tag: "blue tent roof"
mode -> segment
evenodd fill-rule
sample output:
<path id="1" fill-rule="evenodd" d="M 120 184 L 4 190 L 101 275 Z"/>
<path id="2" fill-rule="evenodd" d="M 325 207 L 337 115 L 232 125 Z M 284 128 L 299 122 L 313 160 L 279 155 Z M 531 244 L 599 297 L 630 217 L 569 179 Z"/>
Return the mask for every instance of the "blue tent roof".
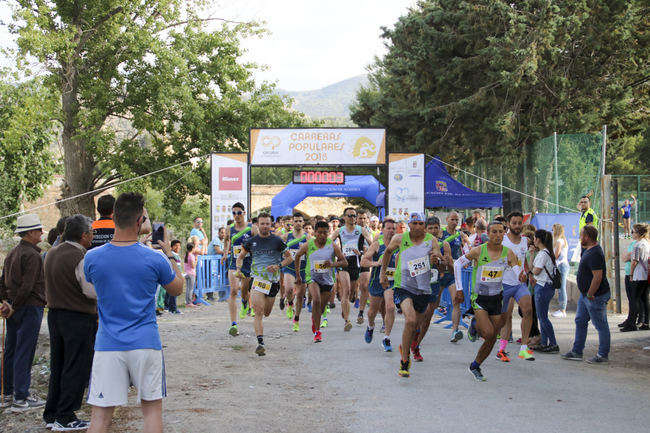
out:
<path id="1" fill-rule="evenodd" d="M 436 157 L 427 164 L 425 168 L 425 207 L 430 208 L 436 207 L 461 208 L 479 208 L 502 207 L 502 194 L 497 194 L 483 193 L 475 191 L 467 187 L 460 182 L 451 177 L 440 159 Z"/>
<path id="2" fill-rule="evenodd" d="M 381 183 L 373 176 L 369 175 L 363 176 L 346 176 L 345 185 L 309 184 L 290 184 L 286 187 L 272 199 L 271 214 L 275 217 L 286 215 L 292 215 L 294 207 L 306 198 L 311 196 L 330 197 L 363 197 L 371 203 L 375 203 L 377 195 L 380 191 L 385 189 Z"/>
<path id="3" fill-rule="evenodd" d="M 443 207 L 460 209 L 467 208 L 479 208 L 502 207 L 502 198 L 501 194 L 494 194 L 477 192 L 465 186 L 458 181 L 452 178 L 439 158 L 434 158 L 425 166 L 425 208 Z M 376 206 L 381 207 L 385 207 L 385 193 L 378 194 L 375 200 Z"/>

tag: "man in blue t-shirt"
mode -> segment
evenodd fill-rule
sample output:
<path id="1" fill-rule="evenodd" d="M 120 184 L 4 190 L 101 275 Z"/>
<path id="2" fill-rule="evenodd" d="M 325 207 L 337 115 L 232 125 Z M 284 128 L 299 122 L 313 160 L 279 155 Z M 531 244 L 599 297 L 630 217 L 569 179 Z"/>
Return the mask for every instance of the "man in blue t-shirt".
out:
<path id="1" fill-rule="evenodd" d="M 136 387 L 145 422 L 144 431 L 162 431 L 162 397 L 166 396 L 162 347 L 155 314 L 156 306 L 156 288 L 160 283 L 171 296 L 180 296 L 183 286 L 183 279 L 177 267 L 169 262 L 173 259 L 166 229 L 163 241 L 159 241 L 160 250 L 152 250 L 137 241 L 147 220 L 147 216 L 142 195 L 137 193 L 124 193 L 119 196 L 115 204 L 115 234 L 111 242 L 91 250 L 85 257 L 84 268 L 86 280 L 94 285 L 97 295 L 99 326 L 96 337 L 91 379 L 88 394 L 88 403 L 93 406 L 89 432 L 106 432 L 110 424 L 115 406 L 124 405 L 128 403 L 128 389 L 131 384 Z"/>
<path id="2" fill-rule="evenodd" d="M 285 244 L 280 237 L 270 233 L 272 221 L 269 213 L 261 213 L 258 217 L 258 234 L 248 239 L 242 246 L 242 250 L 236 261 L 236 271 L 238 275 L 242 276 L 241 270 L 246 256 L 250 254 L 252 258 L 250 269 L 250 274 L 253 280 L 250 293 L 251 302 L 256 314 L 254 320 L 254 325 L 258 343 L 256 353 L 260 356 L 265 355 L 265 348 L 263 340 L 263 316 L 270 316 L 280 285 L 280 268 L 292 263 L 293 259 Z"/>

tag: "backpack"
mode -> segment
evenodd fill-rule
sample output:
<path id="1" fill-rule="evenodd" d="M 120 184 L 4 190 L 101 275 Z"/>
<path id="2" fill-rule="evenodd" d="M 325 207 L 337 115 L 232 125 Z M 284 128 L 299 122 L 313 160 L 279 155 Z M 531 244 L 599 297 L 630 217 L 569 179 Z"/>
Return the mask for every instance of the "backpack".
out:
<path id="1" fill-rule="evenodd" d="M 553 270 L 553 274 L 549 273 L 545 266 L 544 265 L 544 270 L 547 274 L 551 281 L 552 286 L 555 290 L 561 288 L 562 281 L 561 280 L 561 275 L 556 265 Z M 546 250 L 543 250 L 548 253 L 550 257 L 550 253 Z"/>

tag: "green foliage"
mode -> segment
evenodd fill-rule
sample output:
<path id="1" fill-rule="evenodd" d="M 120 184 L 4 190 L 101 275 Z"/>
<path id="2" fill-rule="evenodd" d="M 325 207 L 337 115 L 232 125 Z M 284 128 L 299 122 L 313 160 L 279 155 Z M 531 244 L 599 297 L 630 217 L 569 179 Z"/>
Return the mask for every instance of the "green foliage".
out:
<path id="1" fill-rule="evenodd" d="M 49 73 L 47 83 L 52 92 L 59 92 L 62 102 L 59 116 L 64 126 L 62 140 L 66 158 L 65 175 L 69 195 L 82 193 L 95 188 L 110 186 L 125 178 L 146 173 L 216 151 L 247 151 L 249 127 L 301 126 L 305 121 L 303 115 L 286 109 L 287 99 L 273 94 L 272 86 L 254 83 L 252 72 L 256 65 L 241 61 L 240 39 L 247 37 L 259 37 L 264 33 L 256 23 L 234 24 L 225 22 L 217 29 L 207 29 L 206 24 L 218 18 L 200 18 L 202 1 L 162 0 L 101 0 L 46 2 L 39 0 L 19 0 L 11 30 L 17 35 L 21 67 L 29 56 L 36 58 Z M 144 185 L 163 191 L 166 205 L 177 212 L 186 196 L 210 191 L 207 159 L 199 159 L 192 169 L 179 167 L 143 181 Z M 77 201 L 66 212 L 90 212 L 87 202 Z M 193 171 L 189 177 L 167 188 L 187 170 Z"/>
<path id="2" fill-rule="evenodd" d="M 199 195 L 188 196 L 177 210 L 173 210 L 163 205 L 163 193 L 152 189 L 147 189 L 144 193 L 147 210 L 152 221 L 160 222 L 164 222 L 173 238 L 181 240 L 184 249 L 185 242 L 189 237 L 190 232 L 193 227 L 193 221 L 195 217 L 199 216 L 204 219 L 204 228 L 209 237 L 210 235 L 210 217 L 209 196 Z"/>
<path id="3" fill-rule="evenodd" d="M 0 217 L 19 211 L 22 201 L 31 201 L 41 197 L 45 186 L 50 183 L 57 167 L 57 161 L 49 151 L 51 143 L 55 140 L 55 130 L 52 118 L 57 102 L 53 94 L 42 88 L 38 80 L 18 84 L 0 83 Z M 15 222 L 15 218 L 0 220 L 0 225 L 9 226 Z"/>
<path id="4" fill-rule="evenodd" d="M 638 149 L 629 142 L 633 125 L 647 125 L 647 108 L 649 104 L 647 86 L 628 86 L 648 74 L 650 51 L 648 37 L 648 6 L 641 0 L 542 1 L 538 0 L 511 1 L 501 0 L 422 0 L 395 24 L 394 30 L 384 29 L 383 37 L 390 49 L 385 57 L 376 61 L 370 68 L 369 84 L 361 89 L 351 110 L 351 119 L 360 126 L 387 126 L 389 150 L 421 151 L 441 156 L 447 161 L 468 165 L 487 156 L 508 165 L 522 158 L 524 146 L 554 133 L 598 131 L 607 123 L 611 145 L 608 155 L 614 158 L 621 147 Z M 625 169 L 639 169 L 640 162 L 633 163 Z"/>

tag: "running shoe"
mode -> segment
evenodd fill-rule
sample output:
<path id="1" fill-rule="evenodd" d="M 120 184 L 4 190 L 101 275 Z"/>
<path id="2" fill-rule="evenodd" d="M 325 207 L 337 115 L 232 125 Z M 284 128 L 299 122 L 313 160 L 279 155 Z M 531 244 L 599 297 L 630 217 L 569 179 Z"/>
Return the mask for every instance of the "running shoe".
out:
<path id="1" fill-rule="evenodd" d="M 13 394 L 7 394 L 9 395 L 4 395 L 2 399 L 0 399 L 0 408 L 3 408 L 11 406 L 13 401 Z"/>
<path id="2" fill-rule="evenodd" d="M 308 312 L 310 312 L 311 314 L 312 310 L 312 305 L 313 304 L 309 303 L 308 302 L 307 307 Z"/>
<path id="3" fill-rule="evenodd" d="M 478 336 L 477 337 L 476 323 L 475 318 L 472 318 L 471 322 L 470 320 L 470 325 L 468 329 L 468 339 L 470 342 L 474 342 L 477 340 Z"/>
<path id="4" fill-rule="evenodd" d="M 560 318 L 564 318 L 566 317 L 566 313 L 561 310 L 557 310 L 550 315 L 553 317 Z"/>
<path id="5" fill-rule="evenodd" d="M 289 320 L 291 320 L 292 319 L 294 314 L 293 307 L 292 305 L 288 305 L 287 308 L 286 315 Z"/>
<path id="6" fill-rule="evenodd" d="M 402 310 L 400 304 L 396 304 L 396 311 L 398 314 L 402 314 Z"/>
<path id="7" fill-rule="evenodd" d="M 280 310 L 284 310 L 285 306 L 285 300 L 284 298 L 280 298 L 279 305 Z"/>
<path id="8" fill-rule="evenodd" d="M 45 401 L 37 397 L 29 395 L 24 399 L 14 399 L 10 409 L 11 412 L 22 412 L 34 409 L 42 408 L 46 403 Z"/>
<path id="9" fill-rule="evenodd" d="M 242 303 L 239 315 L 240 319 L 243 319 L 248 313 L 249 308 L 243 304 Z"/>
<path id="10" fill-rule="evenodd" d="M 420 346 L 416 346 L 416 347 L 413 351 L 412 349 L 413 356 L 413 360 L 417 362 L 423 362 L 423 358 L 420 352 L 419 347 Z"/>
<path id="11" fill-rule="evenodd" d="M 416 330 L 413 340 L 410 346 L 410 350 L 413 352 L 419 345 L 417 339 L 418 341 L 419 334 L 419 330 Z"/>
<path id="12" fill-rule="evenodd" d="M 303 310 L 306 306 L 306 300 L 303 296 L 302 307 Z"/>
<path id="13" fill-rule="evenodd" d="M 535 359 L 531 352 L 530 351 L 526 349 L 527 350 L 521 350 L 518 355 L 519 358 L 522 359 L 529 361 L 534 361 Z"/>
<path id="14" fill-rule="evenodd" d="M 299 322 L 298 322 L 294 320 L 293 323 L 293 329 L 292 327 L 293 332 L 299 332 L 300 328 L 299 326 Z"/>
<path id="15" fill-rule="evenodd" d="M 540 352 L 547 353 L 559 353 L 560 350 L 558 345 L 556 344 L 554 345 L 547 345 L 540 348 Z"/>
<path id="16" fill-rule="evenodd" d="M 506 362 L 510 362 L 510 360 L 508 352 L 506 352 L 502 350 L 501 350 L 496 354 L 496 358 L 501 361 Z"/>
<path id="17" fill-rule="evenodd" d="M 356 300 L 355 298 L 354 304 L 354 308 L 357 308 L 357 310 L 360 306 L 360 302 L 358 298 Z"/>
<path id="18" fill-rule="evenodd" d="M 239 335 L 237 325 L 232 325 L 229 330 L 229 334 L 232 336 L 237 336 Z"/>
<path id="19" fill-rule="evenodd" d="M 401 360 L 400 361 L 400 368 L 398 372 L 399 376 L 407 378 L 411 376 L 409 371 L 411 362 L 409 358 L 409 360 L 405 362 Z"/>
<path id="20" fill-rule="evenodd" d="M 331 310 L 330 309 L 329 305 L 326 305 L 324 312 L 324 314 L 325 316 L 330 313 Z"/>
<path id="21" fill-rule="evenodd" d="M 322 335 L 321 331 L 317 331 L 314 336 L 314 343 L 318 343 L 322 342 Z"/>
<path id="22" fill-rule="evenodd" d="M 363 312 L 361 310 L 357 318 L 357 324 L 363 324 L 364 322 Z"/>
<path id="23" fill-rule="evenodd" d="M 468 370 L 470 370 L 469 371 L 477 381 L 485 382 L 486 380 L 481 371 L 480 367 L 473 368 L 470 366 Z"/>
<path id="24" fill-rule="evenodd" d="M 450 342 L 455 343 L 459 341 L 463 338 L 463 334 L 462 331 L 458 330 L 453 330 L 452 333 L 452 338 L 451 336 Z"/>
<path id="25" fill-rule="evenodd" d="M 330 301 L 329 306 L 330 309 L 334 309 L 336 306 L 337 305 L 333 302 L 331 302 Z"/>
<path id="26" fill-rule="evenodd" d="M 385 333 L 385 326 L 383 323 L 382 326 L 380 330 L 381 333 Z"/>
<path id="27" fill-rule="evenodd" d="M 371 330 L 367 327 L 365 332 L 364 335 L 365 342 L 369 344 L 372 342 L 374 330 L 375 329 Z"/>
<path id="28" fill-rule="evenodd" d="M 87 430 L 90 424 L 89 421 L 77 420 L 64 424 L 60 423 L 57 421 L 53 422 L 52 431 L 74 431 Z"/>
<path id="29" fill-rule="evenodd" d="M 248 313 L 251 317 L 255 317 L 255 311 L 252 307 L 248 309 Z"/>
<path id="30" fill-rule="evenodd" d="M 592 364 L 608 364 L 609 361 L 608 358 L 597 355 L 592 358 L 586 360 L 587 363 Z"/>
<path id="31" fill-rule="evenodd" d="M 382 345 L 385 352 L 392 352 L 392 348 L 391 343 L 389 338 L 384 338 L 382 341 Z"/>
<path id="32" fill-rule="evenodd" d="M 328 325 L 328 319 L 326 318 L 324 318 L 321 323 L 320 328 L 326 328 Z"/>
<path id="33" fill-rule="evenodd" d="M 259 356 L 264 356 L 265 354 L 265 347 L 263 343 L 259 343 L 255 351 L 255 353 Z"/>
<path id="34" fill-rule="evenodd" d="M 352 324 L 349 320 L 345 322 L 344 329 L 345 332 L 349 332 L 352 328 L 353 326 Z"/>

